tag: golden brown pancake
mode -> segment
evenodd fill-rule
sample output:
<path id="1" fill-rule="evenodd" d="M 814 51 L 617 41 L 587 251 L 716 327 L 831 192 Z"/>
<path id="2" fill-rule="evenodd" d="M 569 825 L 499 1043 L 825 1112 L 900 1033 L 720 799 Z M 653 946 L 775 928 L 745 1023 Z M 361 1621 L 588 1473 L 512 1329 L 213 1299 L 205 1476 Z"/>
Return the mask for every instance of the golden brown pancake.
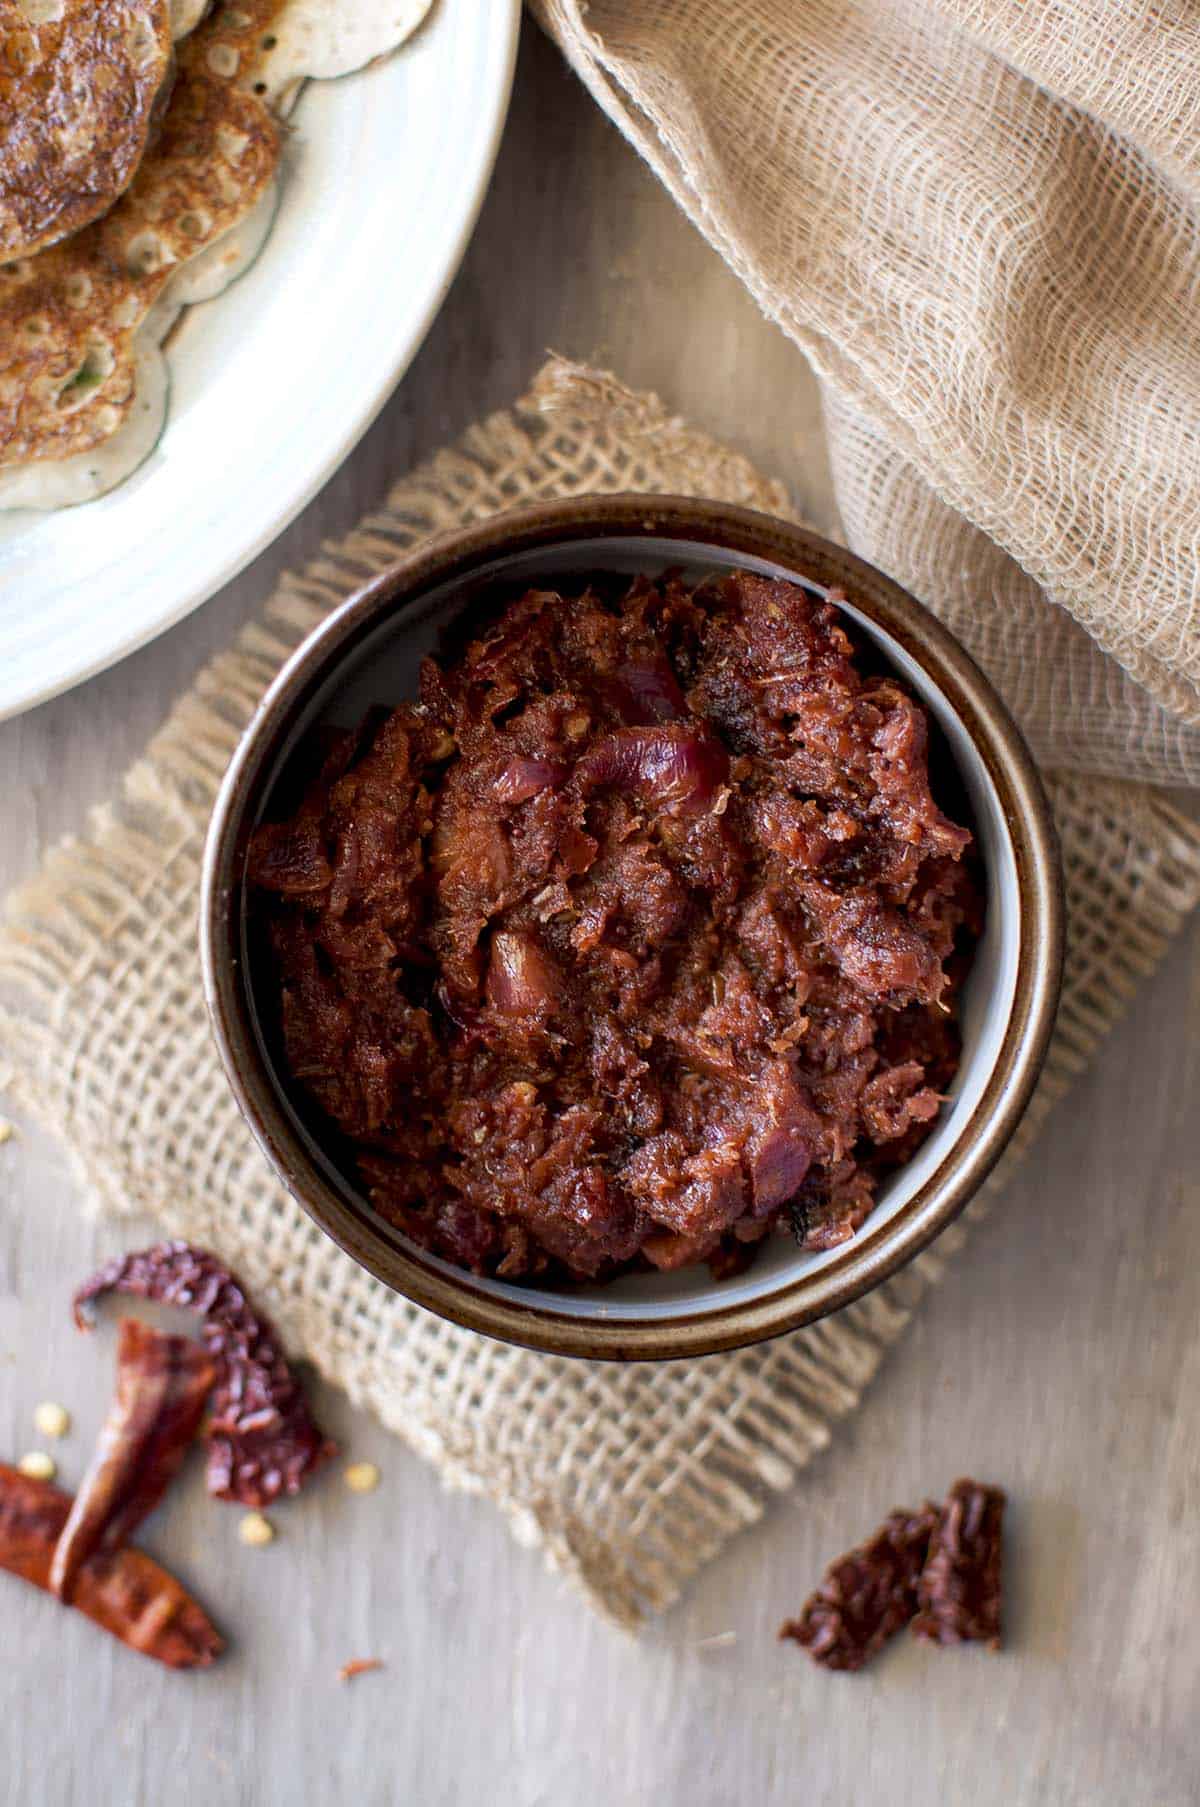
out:
<path id="1" fill-rule="evenodd" d="M 257 28 L 242 57 L 243 79 L 279 113 L 287 114 L 305 80 L 337 78 L 385 56 L 415 32 L 430 9 L 431 0 L 283 0 L 236 0 L 224 10 L 228 18 L 235 10 L 254 19 Z"/>
<path id="2" fill-rule="evenodd" d="M 139 166 L 167 91 L 173 57 L 169 0 L 0 0 L 0 260 L 32 254 L 102 215 L 129 184 Z"/>
<path id="3" fill-rule="evenodd" d="M 157 140 L 152 139 L 136 178 L 107 216 L 31 258 L 0 263 L 0 508 L 55 508 L 93 499 L 126 478 L 154 447 L 167 409 L 167 373 L 160 345 L 180 309 L 214 296 L 252 262 L 271 226 L 280 131 L 273 116 L 286 114 L 306 78 L 337 76 L 387 53 L 416 29 L 431 0 L 214 0 L 169 0 L 171 27 L 178 41 L 178 78 Z M 56 5 L 60 0 L 21 0 L 26 7 Z"/>
<path id="4" fill-rule="evenodd" d="M 274 176 L 280 149 L 280 129 L 260 100 L 214 69 L 207 23 L 182 46 L 178 79 L 158 137 L 128 189 L 107 216 L 32 259 L 18 260 L 0 271 L 0 467 L 72 456 L 99 444 L 121 426 L 133 403 L 135 387 L 134 339 L 173 276 L 237 225 L 257 204 Z"/>

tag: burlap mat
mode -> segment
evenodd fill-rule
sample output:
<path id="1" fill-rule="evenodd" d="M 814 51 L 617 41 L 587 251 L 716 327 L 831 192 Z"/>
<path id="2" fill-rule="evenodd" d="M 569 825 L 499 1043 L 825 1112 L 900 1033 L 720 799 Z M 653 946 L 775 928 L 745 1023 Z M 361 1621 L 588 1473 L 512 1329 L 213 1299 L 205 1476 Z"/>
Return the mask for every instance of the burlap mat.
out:
<path id="1" fill-rule="evenodd" d="M 803 349 L 823 382 L 837 493 L 850 544 L 934 606 L 953 612 L 955 628 L 1014 698 L 1038 751 L 1110 775 L 1200 784 L 1200 7 L 1173 0 L 706 0 L 534 0 L 534 8 L 595 96 L 775 322 Z"/>
<path id="2" fill-rule="evenodd" d="M 686 1363 L 624 1369 L 542 1357 L 500 1346 L 422 1314 L 367 1277 L 320 1234 L 274 1180 L 234 1106 L 208 1035 L 199 985 L 195 915 L 202 842 L 213 797 L 240 730 L 282 659 L 335 602 L 426 534 L 534 498 L 622 489 L 690 491 L 786 512 L 786 496 L 740 458 L 599 373 L 555 363 L 513 412 L 494 416 L 393 491 L 386 508 L 276 591 L 261 618 L 203 672 L 84 839 L 62 845 L 11 903 L 0 941 L 0 1061 L 11 1096 L 52 1128 L 70 1149 L 89 1198 L 107 1213 L 147 1212 L 167 1230 L 217 1247 L 271 1307 L 291 1344 L 426 1457 L 449 1482 L 493 1497 L 522 1538 L 539 1543 L 602 1612 L 628 1626 L 674 1600 L 688 1577 L 761 1512 L 771 1490 L 785 1489 L 859 1399 L 887 1349 L 966 1232 L 962 1221 L 898 1278 L 832 1320 L 758 1349 Z M 1018 1140 L 1023 1148 L 1116 1019 L 1200 894 L 1200 836 L 1145 787 L 1060 776 L 1050 781 L 1068 868 L 1071 932 L 1063 1010 L 1046 1071 Z"/>

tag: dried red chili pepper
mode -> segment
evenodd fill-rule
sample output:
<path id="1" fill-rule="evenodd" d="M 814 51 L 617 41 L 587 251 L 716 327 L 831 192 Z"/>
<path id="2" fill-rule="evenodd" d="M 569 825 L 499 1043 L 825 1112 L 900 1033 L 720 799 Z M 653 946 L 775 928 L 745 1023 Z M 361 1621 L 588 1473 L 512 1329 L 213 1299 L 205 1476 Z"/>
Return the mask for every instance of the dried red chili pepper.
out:
<path id="1" fill-rule="evenodd" d="M 273 1324 L 253 1307 L 237 1278 L 215 1256 L 177 1239 L 117 1259 L 100 1270 L 74 1296 L 75 1319 L 80 1329 L 89 1326 L 88 1306 L 111 1290 L 191 1310 L 201 1318 L 203 1341 L 217 1368 L 208 1427 L 208 1490 L 216 1496 L 256 1508 L 267 1506 L 282 1493 L 294 1494 L 338 1447 L 315 1426 L 298 1382 L 283 1355 Z"/>
<path id="2" fill-rule="evenodd" d="M 938 1520 L 938 1508 L 927 1501 L 918 1513 L 894 1510 L 868 1541 L 831 1563 L 818 1590 L 806 1601 L 797 1620 L 787 1621 L 778 1634 L 801 1644 L 817 1664 L 835 1670 L 856 1671 L 868 1663 L 892 1637 L 911 1621 L 917 1609 L 917 1585 Z"/>
<path id="3" fill-rule="evenodd" d="M 119 1325 L 116 1391 L 90 1466 L 56 1548 L 50 1576 L 51 1589 L 66 1602 L 81 1566 L 95 1550 L 120 1548 L 158 1502 L 177 1471 L 198 1428 L 216 1374 L 215 1365 L 199 1343 L 185 1337 L 167 1334 L 131 1318 Z"/>
<path id="4" fill-rule="evenodd" d="M 175 1578 L 143 1552 L 127 1547 L 110 1552 L 97 1552 L 84 1563 L 77 1574 L 70 1604 L 76 1609 L 135 1650 L 176 1669 L 210 1665 L 221 1652 L 224 1643 L 204 1611 Z M 71 1510 L 72 1497 L 51 1484 L 25 1476 L 13 1467 L 0 1463 L 0 1567 L 49 1593 L 53 1555 Z"/>
<path id="5" fill-rule="evenodd" d="M 985 1642 L 993 1650 L 1000 1648 L 1002 1593 L 1002 1523 L 1006 1497 L 1003 1491 L 964 1477 L 955 1482 L 944 1502 L 919 1585 L 919 1609 L 912 1626 L 915 1637 L 944 1646 L 973 1641 Z"/>

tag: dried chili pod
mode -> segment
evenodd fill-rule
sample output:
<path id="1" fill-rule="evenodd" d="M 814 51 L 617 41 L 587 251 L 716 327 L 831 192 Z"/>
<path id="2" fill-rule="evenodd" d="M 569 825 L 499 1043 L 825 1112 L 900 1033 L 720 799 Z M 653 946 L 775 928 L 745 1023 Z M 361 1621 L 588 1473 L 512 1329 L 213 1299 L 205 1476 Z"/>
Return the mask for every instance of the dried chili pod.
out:
<path id="1" fill-rule="evenodd" d="M 801 1643 L 815 1663 L 834 1670 L 855 1671 L 867 1664 L 892 1637 L 911 1621 L 916 1611 L 919 1579 L 938 1520 L 938 1508 L 927 1501 L 919 1512 L 893 1511 L 870 1539 L 831 1564 L 818 1590 L 806 1601 L 798 1618 L 782 1625 L 779 1636 Z"/>
<path id="2" fill-rule="evenodd" d="M 1001 1643 L 1002 1575 L 1002 1527 L 1006 1496 L 1003 1490 L 963 1477 L 954 1483 L 943 1505 L 919 1585 L 919 1608 L 912 1630 L 919 1639 L 945 1646 L 980 1640 L 996 1651 Z"/>
<path id="3" fill-rule="evenodd" d="M 77 1292 L 73 1306 L 78 1327 L 87 1327 L 89 1305 L 110 1291 L 128 1294 L 191 1310 L 201 1318 L 203 1341 L 217 1368 L 208 1429 L 208 1488 L 213 1495 L 261 1509 L 283 1493 L 295 1494 L 317 1468 L 337 1451 L 315 1425 L 299 1384 L 285 1358 L 272 1323 L 254 1308 L 237 1278 L 215 1256 L 177 1239 L 117 1259 L 103 1268 Z"/>
<path id="4" fill-rule="evenodd" d="M 155 1506 L 176 1473 L 197 1430 L 216 1375 L 215 1364 L 198 1342 L 166 1333 L 133 1319 L 123 1319 L 119 1325 L 116 1391 L 92 1461 L 55 1550 L 50 1579 L 51 1589 L 66 1602 L 82 1564 L 97 1550 L 119 1548 Z"/>
<path id="5" fill-rule="evenodd" d="M 204 1611 L 175 1578 L 143 1552 L 127 1547 L 110 1552 L 97 1552 L 82 1565 L 76 1577 L 70 1605 L 134 1649 L 174 1669 L 209 1666 L 223 1649 L 223 1641 Z M 71 1511 L 72 1497 L 47 1482 L 29 1478 L 10 1465 L 0 1464 L 0 1567 L 49 1593 L 53 1555 Z"/>

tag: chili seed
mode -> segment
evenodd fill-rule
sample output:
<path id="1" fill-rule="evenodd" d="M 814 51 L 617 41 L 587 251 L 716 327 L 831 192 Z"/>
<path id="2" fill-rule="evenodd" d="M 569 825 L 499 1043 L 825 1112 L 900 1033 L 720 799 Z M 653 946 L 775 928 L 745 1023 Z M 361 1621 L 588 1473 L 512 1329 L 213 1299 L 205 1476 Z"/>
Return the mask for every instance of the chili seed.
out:
<path id="1" fill-rule="evenodd" d="M 238 1532 L 241 1543 L 251 1547 L 265 1547 L 275 1538 L 275 1531 L 271 1522 L 260 1512 L 250 1512 L 243 1516 L 239 1523 Z"/>
<path id="2" fill-rule="evenodd" d="M 344 1482 L 351 1491 L 358 1493 L 367 1493 L 376 1489 L 380 1481 L 380 1470 L 373 1464 L 366 1461 L 349 1465 L 344 1472 Z"/>
<path id="3" fill-rule="evenodd" d="M 19 1471 L 28 1478 L 45 1481 L 54 1480 L 58 1469 L 52 1457 L 42 1451 L 32 1451 L 23 1456 L 17 1464 Z"/>
<path id="4" fill-rule="evenodd" d="M 71 1424 L 70 1414 L 63 1405 L 50 1401 L 38 1403 L 34 1410 L 33 1419 L 35 1427 L 41 1435 L 52 1438 L 62 1438 L 68 1434 Z"/>

